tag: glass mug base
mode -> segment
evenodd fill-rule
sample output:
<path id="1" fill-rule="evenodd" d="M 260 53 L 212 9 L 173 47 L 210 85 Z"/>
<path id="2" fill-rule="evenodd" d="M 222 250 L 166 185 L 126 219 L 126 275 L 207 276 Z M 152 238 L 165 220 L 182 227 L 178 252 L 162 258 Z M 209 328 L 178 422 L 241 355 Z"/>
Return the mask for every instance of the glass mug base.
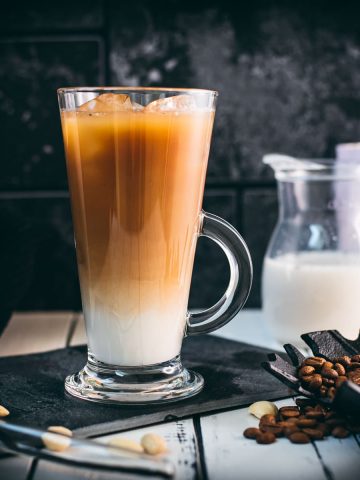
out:
<path id="1" fill-rule="evenodd" d="M 71 395 L 81 399 L 99 403 L 116 404 L 155 404 L 175 401 L 190 397 L 199 393 L 204 385 L 203 377 L 197 373 L 183 367 L 179 355 L 169 361 L 154 365 L 135 367 L 123 367 L 106 364 L 97 360 L 93 355 L 89 354 L 86 366 L 78 373 L 68 376 L 65 381 L 65 389 Z"/>

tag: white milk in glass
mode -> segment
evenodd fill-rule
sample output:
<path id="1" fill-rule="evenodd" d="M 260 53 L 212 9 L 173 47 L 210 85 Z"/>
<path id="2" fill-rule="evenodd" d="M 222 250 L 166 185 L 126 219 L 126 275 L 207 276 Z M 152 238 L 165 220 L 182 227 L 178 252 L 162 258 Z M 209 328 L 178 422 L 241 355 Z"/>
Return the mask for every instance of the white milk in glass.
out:
<path id="1" fill-rule="evenodd" d="M 320 252 L 306 252 L 295 254 L 287 254 L 273 258 L 266 258 L 264 263 L 263 280 L 263 305 L 265 318 L 275 337 L 282 343 L 301 343 L 300 334 L 308 332 L 329 329 L 338 329 L 346 338 L 353 339 L 357 337 L 360 327 L 360 254 L 347 254 L 342 252 L 322 251 Z"/>

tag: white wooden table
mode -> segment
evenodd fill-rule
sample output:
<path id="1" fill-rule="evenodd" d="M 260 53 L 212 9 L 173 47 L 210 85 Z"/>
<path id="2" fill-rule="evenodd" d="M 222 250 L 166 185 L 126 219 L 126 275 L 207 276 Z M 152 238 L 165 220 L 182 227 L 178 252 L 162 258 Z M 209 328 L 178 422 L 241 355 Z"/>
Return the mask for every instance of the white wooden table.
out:
<path id="1" fill-rule="evenodd" d="M 154 431 L 164 436 L 169 444 L 169 458 L 176 466 L 176 478 L 188 480 L 196 479 L 223 480 L 241 479 L 248 480 L 264 479 L 269 480 L 355 480 L 360 479 L 360 435 L 352 436 L 342 440 L 330 438 L 314 444 L 300 445 L 293 445 L 284 438 L 271 445 L 259 445 L 243 437 L 242 432 L 248 426 L 256 426 L 256 419 L 249 415 L 245 407 L 225 412 L 177 421 L 131 431 L 119 435 L 139 440 L 144 432 Z M 85 336 L 82 316 L 71 312 L 15 314 L 0 339 L 0 356 L 31 353 L 85 343 Z M 43 461 L 34 461 L 27 457 L 5 455 L 0 453 L 0 480 L 45 480 L 76 479 L 108 480 L 122 478 L 131 479 L 129 475 L 123 476 L 113 473 L 76 469 Z M 223 337 L 252 343 L 270 348 L 279 348 L 267 331 L 260 311 L 245 310 L 239 314 L 237 318 L 216 333 Z M 283 400 L 276 403 L 280 405 L 289 404 L 293 400 Z M 101 439 L 109 439 L 112 434 Z"/>

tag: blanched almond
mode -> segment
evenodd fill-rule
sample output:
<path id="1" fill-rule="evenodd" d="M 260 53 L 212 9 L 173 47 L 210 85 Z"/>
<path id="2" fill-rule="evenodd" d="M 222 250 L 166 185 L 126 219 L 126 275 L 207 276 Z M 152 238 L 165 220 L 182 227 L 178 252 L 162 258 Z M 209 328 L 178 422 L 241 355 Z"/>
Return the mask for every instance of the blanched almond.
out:
<path id="1" fill-rule="evenodd" d="M 122 437 L 115 437 L 108 442 L 108 445 L 114 447 L 124 449 L 130 451 L 139 453 L 143 453 L 144 451 L 143 447 L 137 442 L 131 439 L 126 438 Z"/>
<path id="2" fill-rule="evenodd" d="M 267 401 L 259 401 L 250 405 L 248 409 L 249 413 L 260 419 L 263 416 L 268 414 L 276 416 L 278 412 L 278 409 L 274 403 Z"/>
<path id="3" fill-rule="evenodd" d="M 57 433 L 68 437 L 72 437 L 73 435 L 72 431 L 69 429 L 65 427 L 61 426 L 50 426 L 49 428 L 48 426 L 48 431 L 55 433 Z"/>
<path id="4" fill-rule="evenodd" d="M 42 440 L 45 447 L 49 450 L 59 452 L 63 451 L 70 447 L 71 442 L 70 438 L 65 436 L 50 432 L 49 432 L 42 434 Z"/>
<path id="5" fill-rule="evenodd" d="M 9 415 L 10 414 L 9 410 L 4 407 L 5 406 L 0 405 L 0 417 L 5 417 Z"/>
<path id="6" fill-rule="evenodd" d="M 150 434 L 145 434 L 141 439 L 141 444 L 144 449 L 145 452 L 151 455 L 155 455 L 166 452 L 167 450 L 167 445 L 165 439 L 157 434 L 149 433 Z"/>

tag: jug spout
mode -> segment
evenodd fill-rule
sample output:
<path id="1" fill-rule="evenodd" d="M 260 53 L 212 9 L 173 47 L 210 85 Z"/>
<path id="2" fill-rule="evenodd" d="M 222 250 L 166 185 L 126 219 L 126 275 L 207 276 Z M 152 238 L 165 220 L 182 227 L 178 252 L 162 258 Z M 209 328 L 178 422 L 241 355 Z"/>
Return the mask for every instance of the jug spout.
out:
<path id="1" fill-rule="evenodd" d="M 303 177 L 306 172 L 318 171 L 322 171 L 329 168 L 330 160 L 299 159 L 291 156 L 275 153 L 267 154 L 263 157 L 263 163 L 270 166 L 275 172 L 275 178 L 280 179 L 287 175 L 290 175 L 294 177 Z"/>
<path id="2" fill-rule="evenodd" d="M 270 166 L 274 171 L 276 180 L 293 181 L 299 180 L 318 181 L 341 180 L 352 180 L 360 177 L 360 159 L 354 160 L 350 162 L 343 162 L 340 158 L 332 159 L 303 159 L 281 154 L 273 153 L 267 154 L 263 157 L 263 163 Z"/>

